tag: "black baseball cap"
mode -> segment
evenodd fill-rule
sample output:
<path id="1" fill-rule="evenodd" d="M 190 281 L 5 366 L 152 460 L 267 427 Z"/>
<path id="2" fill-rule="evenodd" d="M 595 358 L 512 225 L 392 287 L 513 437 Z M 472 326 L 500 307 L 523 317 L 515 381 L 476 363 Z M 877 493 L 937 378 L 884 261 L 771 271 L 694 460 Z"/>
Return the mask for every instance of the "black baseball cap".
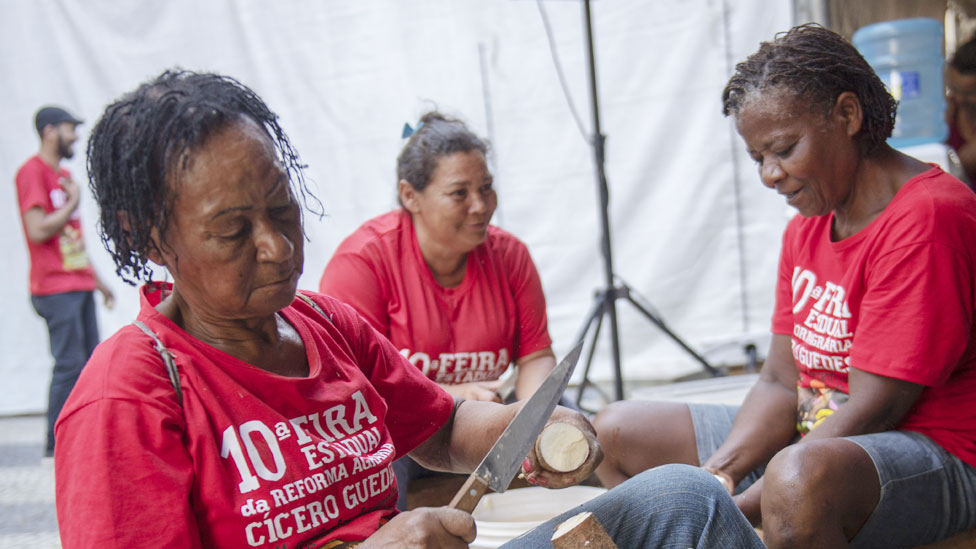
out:
<path id="1" fill-rule="evenodd" d="M 35 116 L 35 127 L 40 136 L 47 125 L 57 125 L 61 123 L 68 122 L 77 125 L 83 123 L 83 120 L 78 119 L 62 108 L 54 106 L 45 106 L 38 110 Z"/>

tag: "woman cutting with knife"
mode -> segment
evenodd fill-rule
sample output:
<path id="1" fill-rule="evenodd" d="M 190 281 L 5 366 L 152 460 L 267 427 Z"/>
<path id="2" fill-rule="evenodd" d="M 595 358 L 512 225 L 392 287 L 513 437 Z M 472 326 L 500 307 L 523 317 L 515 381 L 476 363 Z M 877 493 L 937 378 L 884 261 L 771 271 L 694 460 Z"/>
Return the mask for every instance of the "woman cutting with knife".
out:
<path id="1" fill-rule="evenodd" d="M 237 81 L 212 74 L 167 72 L 110 105 L 93 131 L 87 154 L 92 190 L 100 206 L 102 235 L 121 275 L 132 283 L 150 281 L 150 263 L 166 267 L 175 283 L 143 286 L 138 324 L 124 327 L 96 350 L 60 416 L 56 432 L 57 504 L 64 547 L 183 547 L 334 546 L 364 540 L 376 545 L 451 547 L 473 539 L 471 515 L 443 507 L 397 514 L 392 461 L 408 452 L 429 468 L 471 472 L 519 408 L 453 398 L 413 367 L 352 309 L 326 296 L 295 294 L 303 263 L 302 201 L 308 203 L 300 160 L 265 103 Z M 554 474 L 522 465 L 534 482 L 554 487 L 567 486 L 592 471 L 601 456 L 591 427 L 578 413 L 558 407 L 553 418 L 572 422 L 591 436 L 591 458 L 574 473 Z"/>

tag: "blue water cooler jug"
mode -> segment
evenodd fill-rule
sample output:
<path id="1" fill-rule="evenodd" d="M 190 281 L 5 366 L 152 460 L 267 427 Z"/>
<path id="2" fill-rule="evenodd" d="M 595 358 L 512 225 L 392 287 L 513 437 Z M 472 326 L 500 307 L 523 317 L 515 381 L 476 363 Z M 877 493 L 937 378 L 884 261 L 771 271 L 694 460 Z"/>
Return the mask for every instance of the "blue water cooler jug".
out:
<path id="1" fill-rule="evenodd" d="M 856 30 L 851 41 L 879 76 L 898 103 L 897 116 L 892 135 L 888 142 L 892 147 L 901 148 L 922 144 L 943 142 L 947 138 L 948 128 L 944 119 L 945 104 L 943 70 L 944 64 L 943 49 L 943 27 L 938 20 L 927 18 L 912 18 L 875 23 Z"/>

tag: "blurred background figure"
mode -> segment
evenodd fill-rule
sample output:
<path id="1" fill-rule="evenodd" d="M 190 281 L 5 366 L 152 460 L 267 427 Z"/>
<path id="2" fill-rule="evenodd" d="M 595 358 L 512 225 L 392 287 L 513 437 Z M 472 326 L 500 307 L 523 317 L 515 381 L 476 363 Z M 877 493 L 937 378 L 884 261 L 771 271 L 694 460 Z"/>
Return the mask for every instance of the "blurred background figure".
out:
<path id="1" fill-rule="evenodd" d="M 74 144 L 77 140 L 76 127 L 83 122 L 60 107 L 46 106 L 36 112 L 35 126 L 40 138 L 40 150 L 22 165 L 15 176 L 21 217 L 30 257 L 30 292 L 33 308 L 47 323 L 51 353 L 55 360 L 49 390 L 45 456 L 52 457 L 54 446 L 53 426 L 84 365 L 99 341 L 93 293 L 96 288 L 102 293 L 107 308 L 114 305 L 114 294 L 99 278 L 92 267 L 86 251 L 79 211 L 80 189 L 67 169 L 60 166 L 62 159 L 72 159 Z"/>
<path id="2" fill-rule="evenodd" d="M 960 46 L 950 60 L 946 72 L 946 121 L 949 126 L 948 145 L 957 151 L 961 163 L 964 169 L 967 181 L 971 187 L 976 179 L 976 37 Z"/>

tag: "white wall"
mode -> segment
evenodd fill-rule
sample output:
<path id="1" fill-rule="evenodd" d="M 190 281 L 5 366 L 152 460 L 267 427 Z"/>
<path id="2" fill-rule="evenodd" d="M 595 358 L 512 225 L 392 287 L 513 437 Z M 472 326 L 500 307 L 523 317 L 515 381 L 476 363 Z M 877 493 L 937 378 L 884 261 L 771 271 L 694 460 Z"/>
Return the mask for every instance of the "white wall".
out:
<path id="1" fill-rule="evenodd" d="M 0 286 L 5 314 L 0 335 L 0 414 L 43 410 L 51 362 L 44 325 L 30 307 L 27 291 L 28 264 L 12 180 L 18 166 L 38 148 L 31 117 L 40 104 L 58 103 L 87 120 L 68 168 L 84 182 L 84 148 L 89 130 L 107 103 L 164 69 L 175 66 L 228 73 L 254 88 L 276 112 L 309 167 L 308 174 L 329 212 L 325 220 L 308 219 L 304 288 L 315 289 L 322 270 L 338 242 L 364 220 L 395 206 L 395 162 L 402 126 L 433 106 L 465 118 L 482 136 L 492 127 L 500 205 L 494 221 L 526 241 L 539 268 L 549 303 L 550 327 L 558 355 L 569 349 L 591 304 L 593 291 L 604 284 L 599 252 L 598 198 L 591 151 L 573 120 L 556 76 L 537 3 L 529 0 L 369 0 L 357 2 L 290 0 L 119 2 L 112 0 L 0 0 L 0 172 L 9 185 L 0 196 L 0 242 L 7 258 Z M 602 127 L 606 136 L 615 272 L 650 302 L 675 333 L 716 361 L 737 360 L 738 343 L 767 333 L 780 232 L 785 222 L 784 207 L 775 195 L 762 187 L 729 122 L 720 115 L 720 93 L 734 63 L 791 23 L 790 3 L 758 0 L 605 0 L 592 3 Z M 625 303 L 618 304 L 626 378 L 667 378 L 699 370 L 695 362 Z M 544 1 L 570 90 L 587 132 L 591 131 L 581 4 L 576 1 Z M 135 317 L 136 291 L 117 280 L 118 307 L 98 312 L 104 338 Z M 99 271 L 108 277 L 115 271 L 96 234 L 96 209 L 86 190 L 81 206 L 90 253 Z M 610 376 L 605 344 L 600 344 L 593 376 L 601 380 Z"/>

